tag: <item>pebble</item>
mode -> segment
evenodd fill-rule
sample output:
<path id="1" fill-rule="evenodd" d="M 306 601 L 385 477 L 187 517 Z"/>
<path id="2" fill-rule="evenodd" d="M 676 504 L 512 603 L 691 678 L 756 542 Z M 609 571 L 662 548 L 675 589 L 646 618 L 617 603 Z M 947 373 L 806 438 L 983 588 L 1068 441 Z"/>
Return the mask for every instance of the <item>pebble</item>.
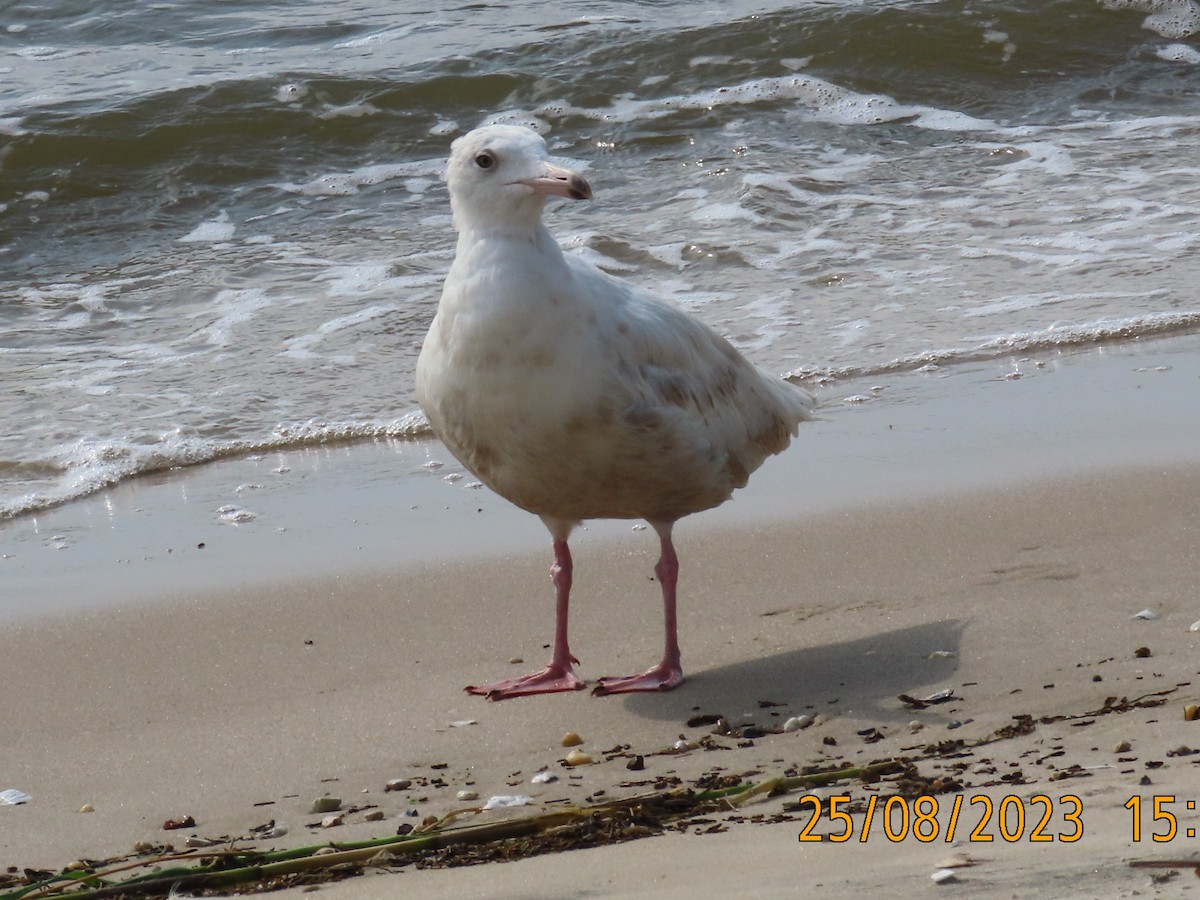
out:
<path id="1" fill-rule="evenodd" d="M 509 663 L 515 665 L 524 663 L 524 658 L 517 656 L 515 656 L 509 659 Z"/>
<path id="2" fill-rule="evenodd" d="M 783 729 L 786 732 L 794 732 L 808 727 L 812 725 L 813 721 L 812 717 L 806 714 L 789 718 L 784 722 Z"/>
<path id="3" fill-rule="evenodd" d="M 382 821 L 385 817 L 385 813 L 381 810 L 372 810 L 367 812 L 364 817 L 366 821 Z"/>
<path id="4" fill-rule="evenodd" d="M 155 846 L 152 842 L 146 841 L 139 841 L 134 844 L 134 852 L 138 854 L 143 854 L 152 852 L 155 850 Z"/>
<path id="5" fill-rule="evenodd" d="M 578 749 L 573 749 L 567 755 L 565 759 L 566 765 L 572 767 L 590 764 L 593 763 L 593 758 L 587 753 Z"/>
<path id="6" fill-rule="evenodd" d="M 458 801 L 470 801 L 477 800 L 479 796 L 478 792 L 473 790 L 459 790 L 456 795 Z"/>
<path id="7" fill-rule="evenodd" d="M 908 727 L 911 733 L 915 733 L 923 729 L 925 724 L 917 720 L 913 720 L 908 723 Z"/>
<path id="8" fill-rule="evenodd" d="M 560 742 L 562 747 L 572 747 L 577 746 L 583 743 L 583 738 L 578 734 L 574 732 L 568 732 L 563 735 Z"/>
<path id="9" fill-rule="evenodd" d="M 699 745 L 681 738 L 673 744 L 673 749 L 680 752 L 683 752 L 697 749 Z M 754 735 L 744 735 L 747 737 L 751 737 Z"/>
<path id="10" fill-rule="evenodd" d="M 955 853 L 941 861 L 938 865 L 938 869 L 945 869 L 965 867 L 970 867 L 975 865 L 975 861 L 970 857 L 965 854 L 959 853 Z"/>
<path id="11" fill-rule="evenodd" d="M 313 852 L 312 856 L 317 856 L 330 855 L 334 853 L 340 852 L 337 848 L 330 846 L 322 847 Z"/>
<path id="12" fill-rule="evenodd" d="M 343 824 L 343 817 L 340 815 L 330 815 L 321 819 L 321 828 L 330 828 L 340 826 Z"/>
<path id="13" fill-rule="evenodd" d="M 1131 751 L 1131 743 L 1127 740 L 1123 740 L 1116 744 L 1113 752 L 1118 753 L 1125 753 Z"/>
<path id="14" fill-rule="evenodd" d="M 1135 658 L 1148 658 L 1152 656 L 1151 650 L 1145 646 L 1137 648 L 1134 652 Z"/>
<path id="15" fill-rule="evenodd" d="M 79 813 L 89 813 L 94 812 L 95 809 L 93 805 L 89 803 L 86 803 L 80 808 Z"/>
<path id="16" fill-rule="evenodd" d="M 385 792 L 407 790 L 412 784 L 412 779 L 400 778 L 389 780 L 385 786 Z"/>
<path id="17" fill-rule="evenodd" d="M 88 864 L 81 860 L 74 860 L 65 867 L 65 871 L 83 871 L 89 868 Z"/>
<path id="18" fill-rule="evenodd" d="M 1200 718 L 1200 706 L 1193 704 L 1185 706 L 1184 713 L 1184 717 L 1185 721 L 1194 721 Z"/>
<path id="19" fill-rule="evenodd" d="M 316 814 L 329 813 L 340 809 L 342 802 L 341 798 L 329 797 L 320 797 L 314 801 L 311 808 L 311 813 Z"/>

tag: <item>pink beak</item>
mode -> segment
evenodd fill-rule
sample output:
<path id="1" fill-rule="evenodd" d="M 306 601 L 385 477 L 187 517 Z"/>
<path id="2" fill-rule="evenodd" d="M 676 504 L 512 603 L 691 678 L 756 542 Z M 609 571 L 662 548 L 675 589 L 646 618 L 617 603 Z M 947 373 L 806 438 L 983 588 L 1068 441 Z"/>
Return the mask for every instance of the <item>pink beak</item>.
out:
<path id="1" fill-rule="evenodd" d="M 538 193 L 550 196 L 561 196 L 576 200 L 591 200 L 592 191 L 587 181 L 577 173 L 546 162 L 543 174 L 535 178 L 521 179 L 517 182 L 528 186 Z"/>

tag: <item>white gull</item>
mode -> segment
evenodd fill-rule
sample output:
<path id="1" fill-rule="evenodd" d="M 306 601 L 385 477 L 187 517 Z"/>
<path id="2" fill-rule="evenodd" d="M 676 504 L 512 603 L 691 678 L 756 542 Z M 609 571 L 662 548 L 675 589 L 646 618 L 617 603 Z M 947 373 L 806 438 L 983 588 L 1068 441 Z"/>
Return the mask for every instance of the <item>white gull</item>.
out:
<path id="1" fill-rule="evenodd" d="M 552 581 L 556 590 L 556 623 L 552 661 L 537 673 L 468 687 L 467 691 L 494 699 L 584 688 L 568 644 L 568 611 L 572 574 L 568 535 L 582 520 L 600 518 L 645 519 L 659 534 L 662 554 L 654 570 L 662 588 L 666 648 L 661 663 L 638 675 L 600 678 L 595 694 L 669 689 L 683 681 L 676 625 L 677 558 L 670 535 L 678 518 L 722 504 L 768 456 L 784 450 L 815 403 L 810 395 L 756 368 L 714 330 L 671 305 L 562 251 L 541 220 L 547 196 L 590 199 L 592 189 L 580 175 L 549 163 L 544 140 L 531 129 L 494 124 L 474 130 L 453 142 L 447 173 L 454 225 L 459 233 L 455 257 L 416 368 L 417 398 L 436 434 L 462 464 L 502 497 L 541 517 L 553 539 Z"/>

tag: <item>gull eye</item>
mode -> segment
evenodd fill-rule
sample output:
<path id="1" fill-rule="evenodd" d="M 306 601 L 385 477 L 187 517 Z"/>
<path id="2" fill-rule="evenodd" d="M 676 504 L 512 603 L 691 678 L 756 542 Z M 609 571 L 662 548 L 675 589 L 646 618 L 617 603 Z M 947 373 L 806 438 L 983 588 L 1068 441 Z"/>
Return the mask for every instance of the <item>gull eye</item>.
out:
<path id="1" fill-rule="evenodd" d="M 489 169 L 495 164 L 496 160 L 494 155 L 489 151 L 483 151 L 476 155 L 474 161 L 477 167 L 484 170 Z"/>

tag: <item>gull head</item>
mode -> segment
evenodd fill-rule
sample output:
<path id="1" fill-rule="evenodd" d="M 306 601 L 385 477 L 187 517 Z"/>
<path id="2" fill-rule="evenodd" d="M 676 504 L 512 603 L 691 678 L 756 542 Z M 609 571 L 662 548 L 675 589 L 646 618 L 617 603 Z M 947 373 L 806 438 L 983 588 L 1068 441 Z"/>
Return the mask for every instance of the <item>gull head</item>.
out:
<path id="1" fill-rule="evenodd" d="M 581 175 L 549 162 L 544 139 L 530 128 L 506 125 L 488 125 L 472 131 L 453 141 L 447 169 L 447 177 L 455 226 L 460 231 L 476 228 L 514 230 L 537 227 L 547 197 L 559 196 L 577 200 L 591 199 L 591 187 Z"/>

